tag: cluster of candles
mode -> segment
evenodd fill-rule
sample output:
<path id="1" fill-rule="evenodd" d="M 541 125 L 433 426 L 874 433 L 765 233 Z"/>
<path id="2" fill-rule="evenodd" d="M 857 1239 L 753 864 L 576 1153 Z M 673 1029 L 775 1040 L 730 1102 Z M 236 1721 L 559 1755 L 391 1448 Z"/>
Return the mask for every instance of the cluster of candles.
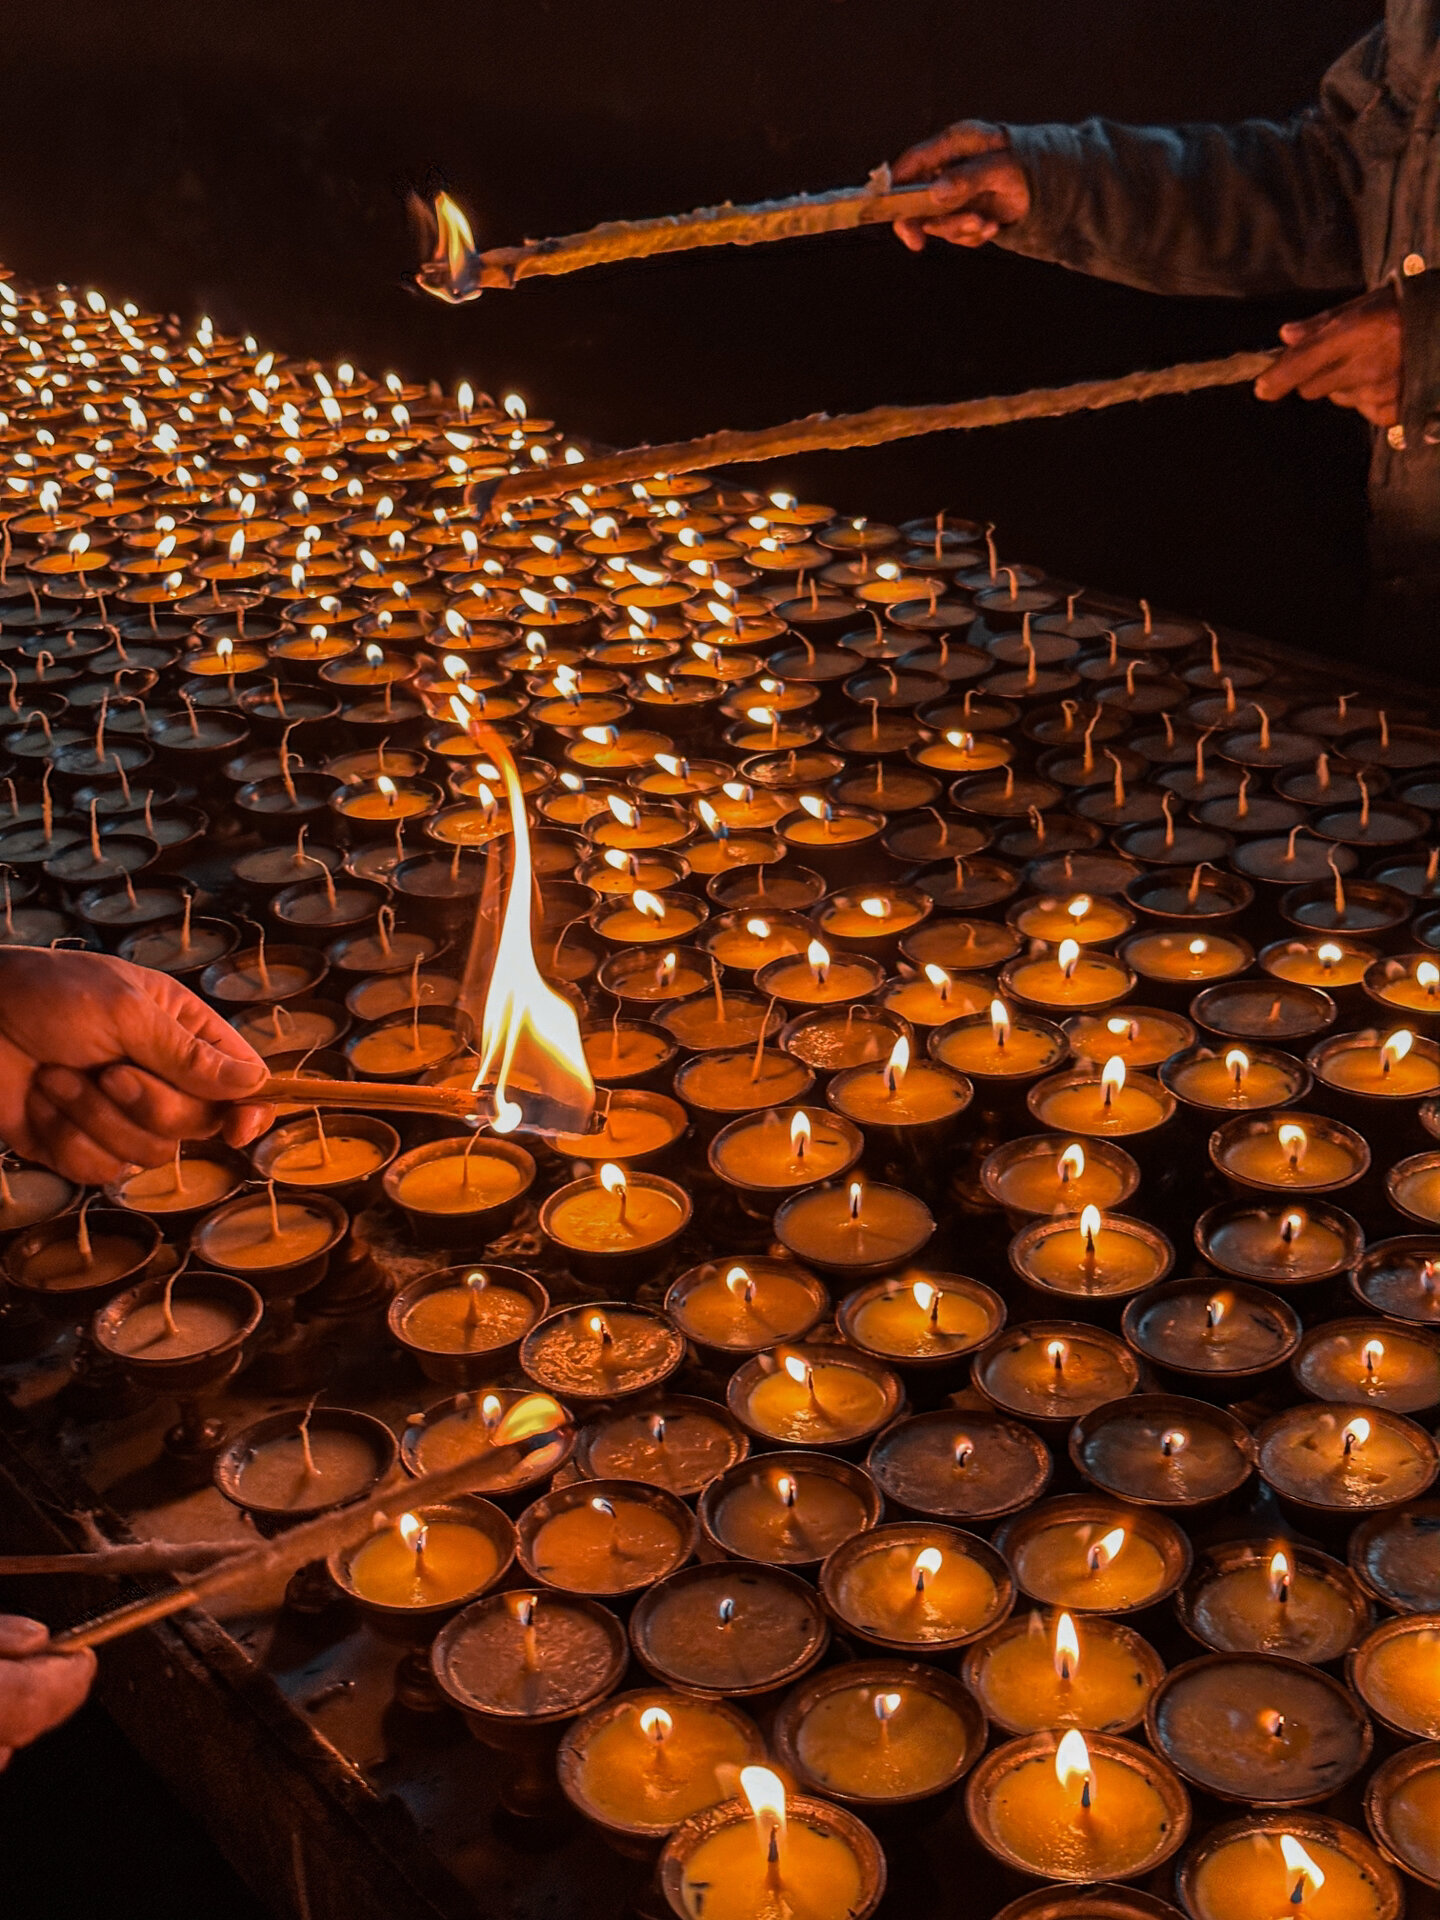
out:
<path id="1" fill-rule="evenodd" d="M 896 1809 L 959 1800 L 975 1843 L 1022 1894 L 1006 1914 L 1261 1920 L 1387 1920 L 1410 1881 L 1440 1886 L 1440 1506 L 1430 1501 L 1440 1389 L 1440 735 L 1145 608 L 1114 613 L 998 556 L 990 530 L 942 516 L 893 528 L 696 474 L 596 490 L 579 451 L 522 405 L 302 363 L 82 294 L 0 285 L 0 939 L 92 943 L 189 980 L 277 1066 L 355 1081 L 355 1110 L 293 1108 L 243 1157 L 206 1142 L 88 1197 L 37 1167 L 0 1168 L 6 1314 L 90 1322 L 91 1353 L 183 1402 L 177 1454 L 266 1527 L 360 1498 L 387 1475 L 476 1460 L 476 1495 L 405 1516 L 327 1570 L 372 1628 L 408 1640 L 430 1686 L 519 1767 L 517 1792 L 562 1792 L 692 1920 L 857 1920 L 881 1901 Z M 434 1262 L 381 1304 L 418 1381 L 403 1441 L 370 1414 L 312 1403 L 227 1434 L 212 1409 L 243 1364 L 301 1383 L 311 1307 L 363 1324 L 350 1224 L 362 1210 Z M 491 1090 L 489 1128 L 405 1113 L 396 1092 L 480 1084 L 498 987 L 533 1070 Z M 534 873 L 533 944 L 479 1010 L 466 965 L 472 926 L 498 930 L 505 875 Z M 518 1464 L 493 1448 L 506 1407 L 538 1386 L 574 1421 Z M 547 494 L 484 522 L 469 505 L 477 481 L 533 470 Z M 1362 1787 L 1365 1827 L 1321 1808 Z M 541 1023 L 527 981 L 569 1018 Z"/>

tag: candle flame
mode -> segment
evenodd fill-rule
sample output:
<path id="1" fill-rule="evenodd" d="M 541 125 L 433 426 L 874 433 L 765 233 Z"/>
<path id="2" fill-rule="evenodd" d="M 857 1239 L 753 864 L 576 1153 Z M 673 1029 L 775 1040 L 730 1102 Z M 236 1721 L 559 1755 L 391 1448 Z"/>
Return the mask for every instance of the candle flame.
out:
<path id="1" fill-rule="evenodd" d="M 1413 1047 L 1415 1035 L 1409 1030 L 1402 1028 L 1391 1034 L 1381 1045 L 1382 1072 L 1387 1073 L 1407 1057 Z"/>
<path id="2" fill-rule="evenodd" d="M 947 999 L 952 985 L 951 977 L 945 969 L 933 963 L 926 963 L 923 969 L 924 975 L 930 986 L 938 992 L 942 1000 Z"/>
<path id="3" fill-rule="evenodd" d="M 1162 1455 L 1167 1458 L 1172 1458 L 1182 1452 L 1189 1444 L 1189 1436 L 1183 1429 L 1173 1428 L 1167 1430 L 1161 1437 L 1160 1444 Z"/>
<path id="4" fill-rule="evenodd" d="M 1283 1244 L 1288 1248 L 1303 1231 L 1306 1224 L 1306 1216 L 1302 1211 L 1296 1210 L 1285 1215 L 1281 1221 L 1280 1236 Z"/>
<path id="5" fill-rule="evenodd" d="M 1225 1067 L 1232 1077 L 1237 1092 L 1241 1089 L 1251 1064 L 1248 1054 L 1241 1048 L 1233 1048 L 1225 1054 Z"/>
<path id="6" fill-rule="evenodd" d="M 244 529 L 238 527 L 228 543 L 228 558 L 231 563 L 239 562 L 243 557 L 246 543 Z"/>
<path id="7" fill-rule="evenodd" d="M 612 794 L 607 796 L 607 805 L 610 812 L 619 823 L 628 828 L 637 827 L 639 817 L 638 810 L 629 802 L 619 795 Z"/>
<path id="8" fill-rule="evenodd" d="M 819 820 L 827 818 L 830 810 L 827 802 L 815 796 L 802 794 L 799 798 L 799 806 L 813 818 Z"/>
<path id="9" fill-rule="evenodd" d="M 384 664 L 384 654 L 382 648 L 373 642 L 369 642 L 364 649 L 364 655 L 367 665 L 373 668 Z"/>
<path id="10" fill-rule="evenodd" d="M 1053 1664 L 1057 1677 L 1063 1680 L 1071 1680 L 1079 1666 L 1080 1648 L 1077 1631 L 1073 1620 L 1068 1612 L 1062 1612 L 1057 1621 L 1054 1638 Z"/>
<path id="11" fill-rule="evenodd" d="M 605 1192 L 612 1195 L 624 1191 L 627 1186 L 626 1173 L 615 1163 L 604 1163 L 599 1171 L 599 1181 Z"/>
<path id="12" fill-rule="evenodd" d="M 1371 1422 L 1363 1416 L 1357 1416 L 1348 1422 L 1342 1430 L 1343 1452 L 1347 1458 L 1354 1450 L 1367 1442 L 1372 1432 Z"/>
<path id="13" fill-rule="evenodd" d="M 1206 1303 L 1205 1316 L 1207 1330 L 1213 1331 L 1221 1324 L 1229 1309 L 1231 1302 L 1228 1295 L 1222 1293 L 1211 1297 Z"/>
<path id="14" fill-rule="evenodd" d="M 784 1784 L 775 1772 L 763 1766 L 752 1765 L 740 1769 L 739 1779 L 742 1795 L 748 1804 L 767 1849 L 775 1837 L 786 1830 L 786 1800 Z"/>
<path id="15" fill-rule="evenodd" d="M 1415 970 L 1415 982 L 1428 994 L 1434 994 L 1440 986 L 1440 967 L 1433 962 L 1426 960 L 1418 963 Z"/>
<path id="16" fill-rule="evenodd" d="M 866 897 L 860 901 L 861 911 L 869 917 L 876 919 L 883 919 L 889 913 L 889 903 L 880 897 Z"/>
<path id="17" fill-rule="evenodd" d="M 1080 1217 L 1080 1232 L 1085 1244 L 1087 1254 L 1094 1255 L 1097 1238 L 1102 1226 L 1102 1215 L 1100 1209 L 1093 1204 L 1089 1204 L 1082 1211 Z"/>
<path id="18" fill-rule="evenodd" d="M 928 1547 L 921 1550 L 916 1556 L 912 1569 L 912 1575 L 916 1592 L 924 1593 L 926 1580 L 939 1574 L 944 1564 L 942 1552 L 936 1547 Z"/>
<path id="19" fill-rule="evenodd" d="M 1078 964 L 1081 952 L 1080 944 L 1071 937 L 1060 942 L 1057 952 L 1057 963 L 1062 973 L 1067 980 L 1071 978 Z"/>
<path id="20" fill-rule="evenodd" d="M 1008 1010 L 1003 1000 L 996 998 L 991 1001 L 989 1011 L 993 1041 L 996 1047 L 1002 1049 L 1006 1046 L 1010 1036 L 1012 1023 Z"/>
<path id="21" fill-rule="evenodd" d="M 772 930 L 769 922 L 761 917 L 753 917 L 746 920 L 745 925 L 745 931 L 753 937 L 762 941 L 768 940 Z"/>
<path id="22" fill-rule="evenodd" d="M 215 651 L 217 658 L 228 663 L 233 655 L 234 649 L 234 642 L 228 637 L 222 637 L 216 641 Z"/>
<path id="23" fill-rule="evenodd" d="M 1303 1164 L 1308 1148 L 1308 1136 L 1303 1126 L 1296 1123 L 1284 1123 L 1278 1129 L 1277 1138 L 1281 1149 L 1288 1157 L 1292 1168 L 1298 1170 Z"/>
<path id="24" fill-rule="evenodd" d="M 827 978 L 831 960 L 830 952 L 817 938 L 809 943 L 806 954 L 807 960 L 816 977 L 817 983 L 823 985 Z"/>
<path id="25" fill-rule="evenodd" d="M 502 1411 L 502 1403 L 494 1393 L 485 1393 L 480 1404 L 481 1419 L 488 1433 L 493 1433 L 501 1417 Z"/>
<path id="26" fill-rule="evenodd" d="M 1365 1342 L 1362 1348 L 1362 1359 L 1367 1374 L 1372 1380 L 1385 1353 L 1384 1342 L 1377 1338 L 1371 1338 Z"/>
<path id="27" fill-rule="evenodd" d="M 1083 1148 L 1078 1142 L 1073 1142 L 1060 1154 L 1057 1165 L 1058 1176 L 1062 1185 L 1082 1178 L 1085 1172 L 1086 1160 Z"/>
<path id="28" fill-rule="evenodd" d="M 921 1313 L 929 1314 L 940 1297 L 939 1290 L 930 1283 L 922 1280 L 913 1283 L 911 1291 L 914 1300 Z"/>
<path id="29" fill-rule="evenodd" d="M 812 1139 L 812 1127 L 808 1115 L 802 1110 L 797 1110 L 793 1116 L 790 1127 L 790 1142 L 792 1157 L 801 1161 L 809 1149 Z"/>
<path id="30" fill-rule="evenodd" d="M 1198 958 L 1204 955 L 1208 950 L 1208 942 L 1202 937 L 1196 937 L 1189 942 L 1188 951 L 1192 956 Z"/>
<path id="31" fill-rule="evenodd" d="M 1127 1537 L 1126 1528 L 1118 1525 L 1089 1546 L 1086 1557 L 1088 1570 L 1093 1573 L 1102 1571 L 1109 1566 L 1124 1546 Z"/>
<path id="32" fill-rule="evenodd" d="M 523 788 L 514 761 L 502 741 L 486 734 L 483 743 L 505 786 L 510 816 L 513 864 L 481 1020 L 480 1063 L 472 1086 L 491 1089 L 495 1110 L 519 1105 L 522 1124 L 535 1131 L 584 1132 L 594 1108 L 595 1094 L 574 1006 L 545 982 L 535 958 L 531 930 L 534 870 Z"/>
<path id="33" fill-rule="evenodd" d="M 670 1734 L 673 1727 L 672 1716 L 662 1707 L 650 1707 L 643 1710 L 639 1717 L 639 1724 L 643 1735 L 654 1742 L 657 1746 L 661 1745 Z"/>
<path id="34" fill-rule="evenodd" d="M 1124 1059 L 1118 1055 L 1112 1055 L 1104 1064 L 1101 1075 L 1101 1083 L 1106 1105 L 1110 1103 L 1111 1098 L 1123 1090 L 1126 1083 L 1126 1069 Z"/>
<path id="35" fill-rule="evenodd" d="M 899 1692 L 894 1691 L 875 1694 L 873 1704 L 875 1715 L 883 1727 L 897 1713 L 903 1702 L 903 1695 Z"/>
<path id="36" fill-rule="evenodd" d="M 1323 969 L 1328 970 L 1338 964 L 1344 957 L 1344 949 L 1335 942 L 1324 942 L 1316 949 L 1316 957 Z"/>
<path id="37" fill-rule="evenodd" d="M 849 1218 L 852 1223 L 859 1223 L 863 1191 L 862 1184 L 857 1180 L 850 1183 L 848 1195 L 848 1202 Z"/>
<path id="38" fill-rule="evenodd" d="M 944 737 L 947 743 L 959 753 L 967 755 L 973 752 L 975 743 L 973 734 L 956 730 L 946 731 Z"/>
<path id="39" fill-rule="evenodd" d="M 908 1039 L 902 1034 L 896 1040 L 884 1073 L 884 1080 L 887 1092 L 894 1094 L 898 1092 L 904 1081 L 910 1064 L 911 1050 Z"/>
<path id="40" fill-rule="evenodd" d="M 785 1508 L 794 1508 L 798 1498 L 798 1483 L 793 1476 L 783 1473 L 777 1477 L 775 1485 L 776 1496 Z"/>
<path id="41" fill-rule="evenodd" d="M 643 916 L 661 922 L 666 916 L 666 909 L 662 899 L 644 889 L 636 889 L 631 896 L 632 906 Z"/>
<path id="42" fill-rule="evenodd" d="M 812 1370 L 802 1357 L 791 1353 L 785 1357 L 783 1364 L 785 1372 L 796 1384 L 803 1385 L 807 1384 L 811 1377 Z"/>
<path id="43" fill-rule="evenodd" d="M 1082 1806 L 1088 1806 L 1093 1785 L 1093 1774 L 1089 1750 L 1083 1735 L 1078 1728 L 1071 1728 L 1062 1737 L 1056 1750 L 1055 1767 L 1057 1778 L 1062 1788 L 1068 1790 L 1079 1783 Z"/>
<path id="44" fill-rule="evenodd" d="M 1047 1343 L 1046 1350 L 1047 1358 L 1056 1373 L 1060 1373 L 1063 1369 L 1064 1363 L 1068 1355 L 1068 1348 L 1066 1342 L 1060 1339 L 1053 1339 Z"/>
<path id="45" fill-rule="evenodd" d="M 1279 1843 L 1286 1871 L 1295 1876 L 1294 1888 L 1290 1896 L 1292 1903 L 1298 1906 L 1311 1894 L 1317 1892 L 1324 1886 L 1326 1875 L 1297 1838 L 1289 1834 L 1282 1834 Z"/>
<path id="46" fill-rule="evenodd" d="M 418 1556 L 423 1549 L 428 1529 L 416 1514 L 408 1512 L 401 1515 L 397 1522 L 397 1529 L 406 1547 Z"/>
<path id="47" fill-rule="evenodd" d="M 1278 1602 L 1288 1599 L 1293 1575 L 1292 1564 L 1286 1550 L 1282 1547 L 1277 1549 L 1270 1559 L 1268 1573 L 1271 1598 Z"/>
<path id="48" fill-rule="evenodd" d="M 388 776 L 382 773 L 377 778 L 377 789 L 380 793 L 388 798 L 394 797 L 397 792 L 395 782 Z"/>
<path id="49" fill-rule="evenodd" d="M 1081 894 L 1072 899 L 1068 904 L 1066 910 L 1067 915 L 1077 921 L 1083 920 L 1090 912 L 1093 904 L 1089 895 Z"/>

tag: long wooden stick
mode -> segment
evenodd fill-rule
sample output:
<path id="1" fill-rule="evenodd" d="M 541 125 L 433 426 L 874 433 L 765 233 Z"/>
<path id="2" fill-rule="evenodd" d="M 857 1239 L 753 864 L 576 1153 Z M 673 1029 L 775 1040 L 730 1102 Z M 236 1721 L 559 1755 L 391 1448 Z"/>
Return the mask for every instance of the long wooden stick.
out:
<path id="1" fill-rule="evenodd" d="M 489 514 L 518 499 L 554 497 L 575 491 L 582 483 L 599 487 L 738 463 L 761 462 L 812 452 L 870 446 L 936 432 L 964 430 L 1067 415 L 1154 398 L 1253 382 L 1278 358 L 1278 348 L 1067 386 L 930 406 L 883 406 L 840 416 L 816 414 L 772 428 L 752 431 L 723 431 L 689 441 L 637 448 L 578 463 L 530 470 L 501 479 L 486 498 L 483 485 L 474 492 Z"/>
<path id="2" fill-rule="evenodd" d="M 368 1111 L 399 1111 L 438 1114 L 462 1119 L 474 1119 L 477 1114 L 476 1094 L 463 1088 L 418 1086 L 404 1083 L 334 1080 L 296 1075 L 271 1075 L 254 1099 L 269 1104 L 295 1104 L 311 1107 L 358 1109 Z"/>
<path id="3" fill-rule="evenodd" d="M 249 1550 L 243 1539 L 223 1542 L 181 1542 L 147 1541 L 115 1544 L 87 1551 L 24 1555 L 0 1555 L 0 1578 L 34 1575 L 79 1575 L 114 1578 L 173 1571 L 189 1572 Z"/>
<path id="4" fill-rule="evenodd" d="M 416 276 L 420 287 L 456 305 L 477 298 L 484 289 L 509 289 L 523 278 L 564 274 L 616 261 L 725 245 L 743 246 L 928 216 L 944 210 L 931 182 L 894 189 L 884 168 L 863 186 L 739 206 L 729 203 L 697 209 L 687 214 L 632 221 L 609 221 L 582 232 L 477 252 L 466 244 L 469 229 L 456 226 L 454 205 L 444 196 L 435 205 L 441 232 L 436 254 Z"/>
<path id="5" fill-rule="evenodd" d="M 298 1525 L 251 1550 L 239 1552 L 179 1587 L 112 1610 L 89 1622 L 52 1637 L 51 1650 L 64 1652 L 102 1645 L 195 1605 L 212 1605 L 218 1601 L 241 1602 L 301 1568 L 362 1541 L 409 1510 L 439 1503 L 490 1486 L 521 1458 L 556 1439 L 569 1421 L 564 1415 L 558 1424 L 417 1479 L 392 1479 L 365 1500 Z M 512 1420 L 523 1403 L 517 1403 L 504 1418 Z M 556 1402 L 549 1403 L 558 1416 L 562 1411 Z M 548 1396 L 533 1396 L 537 1403 Z"/>

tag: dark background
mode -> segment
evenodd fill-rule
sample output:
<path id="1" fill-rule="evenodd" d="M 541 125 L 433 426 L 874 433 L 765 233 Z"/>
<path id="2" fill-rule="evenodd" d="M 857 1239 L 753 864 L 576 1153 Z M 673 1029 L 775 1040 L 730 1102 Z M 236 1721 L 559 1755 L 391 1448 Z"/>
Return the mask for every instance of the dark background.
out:
<path id="1" fill-rule="evenodd" d="M 254 332 L 268 344 L 497 389 L 514 385 L 572 430 L 619 444 L 774 422 L 814 409 L 952 398 L 1126 371 L 1270 342 L 1279 319 L 1320 302 L 1164 301 L 1007 256 L 933 246 L 915 260 L 885 230 L 602 269 L 448 309 L 402 290 L 415 256 L 403 194 L 433 169 L 472 211 L 482 246 L 711 202 L 859 182 L 872 166 L 957 117 L 1170 119 L 1286 115 L 1311 98 L 1321 71 L 1380 10 L 1371 0 L 789 0 L 736 0 L 715 9 L 665 0 L 218 0 L 143 0 L 141 5 L 6 7 L 0 106 L 0 256 L 18 273 L 70 280 Z M 1237 392 L 1157 403 L 1087 420 L 936 439 L 766 468 L 764 479 L 883 517 L 947 508 L 998 520 L 1009 556 L 1289 640 L 1343 651 L 1350 643 L 1363 584 L 1363 435 L 1353 418 L 1295 401 L 1270 410 Z"/>

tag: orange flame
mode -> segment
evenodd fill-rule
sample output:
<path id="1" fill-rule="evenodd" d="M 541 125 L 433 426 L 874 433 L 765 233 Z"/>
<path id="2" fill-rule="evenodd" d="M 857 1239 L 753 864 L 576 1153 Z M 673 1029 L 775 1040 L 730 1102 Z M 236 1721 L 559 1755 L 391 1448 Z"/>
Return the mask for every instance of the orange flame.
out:
<path id="1" fill-rule="evenodd" d="M 501 740 L 477 724 L 471 729 L 499 770 L 508 801 L 514 862 L 481 1021 L 480 1063 L 472 1086 L 488 1091 L 495 1130 L 572 1134 L 586 1131 L 595 1106 L 594 1084 L 588 1068 L 575 1007 L 544 981 L 535 958 L 530 927 L 534 871 L 523 790 L 515 763 Z"/>
<path id="2" fill-rule="evenodd" d="M 450 304 L 460 304 L 478 297 L 481 291 L 478 257 L 470 224 L 464 212 L 448 194 L 442 191 L 436 194 L 433 206 L 433 217 L 436 233 L 434 251 L 416 275 L 416 285 Z"/>

